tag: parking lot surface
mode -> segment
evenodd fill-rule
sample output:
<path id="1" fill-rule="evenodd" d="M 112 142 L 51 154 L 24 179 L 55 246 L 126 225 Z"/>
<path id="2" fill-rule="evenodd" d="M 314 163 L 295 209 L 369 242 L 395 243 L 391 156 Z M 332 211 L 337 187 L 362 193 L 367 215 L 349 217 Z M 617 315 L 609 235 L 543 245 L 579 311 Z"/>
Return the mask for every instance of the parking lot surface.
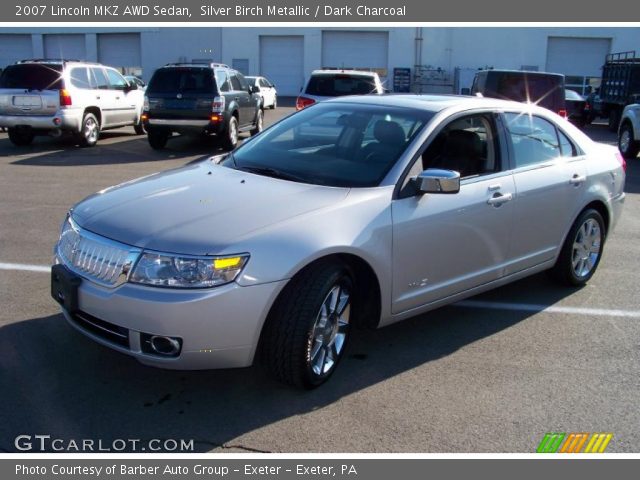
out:
<path id="1" fill-rule="evenodd" d="M 195 451 L 322 452 L 533 452 L 546 432 L 613 432 L 607 452 L 640 452 L 640 376 L 640 297 L 637 293 L 640 265 L 640 158 L 628 163 L 625 211 L 617 228 L 608 241 L 596 276 L 582 289 L 559 288 L 543 274 L 377 331 L 357 332 L 342 366 L 328 383 L 314 391 L 297 391 L 270 380 L 259 368 L 217 371 L 177 372 L 144 367 L 130 358 L 98 345 L 68 327 L 49 293 L 48 267 L 61 222 L 70 206 L 87 195 L 117 183 L 198 160 L 216 152 L 215 144 L 182 139 L 171 140 L 166 151 L 156 152 L 131 127 L 104 133 L 96 148 L 80 149 L 68 141 L 40 137 L 29 147 L 13 147 L 5 133 L 0 134 L 0 412 L 0 451 L 15 452 L 15 436 L 44 434 L 63 439 L 93 439 L 109 443 L 115 439 L 194 439 Z M 615 137 L 602 124 L 586 128 L 591 137 L 614 145 Z M 266 112 L 266 125 L 293 111 L 289 106 Z"/>

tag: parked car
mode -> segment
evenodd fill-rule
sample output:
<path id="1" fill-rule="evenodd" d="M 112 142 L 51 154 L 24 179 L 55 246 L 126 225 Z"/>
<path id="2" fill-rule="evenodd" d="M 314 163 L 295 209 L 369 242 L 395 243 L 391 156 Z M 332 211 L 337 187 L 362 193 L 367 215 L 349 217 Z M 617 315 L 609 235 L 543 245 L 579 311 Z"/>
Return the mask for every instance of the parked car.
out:
<path id="1" fill-rule="evenodd" d="M 565 101 L 565 80 L 564 75 L 546 72 L 507 70 L 496 70 L 484 70 L 476 73 L 471 90 L 472 95 L 482 94 L 482 96 L 535 104 L 546 108 L 563 117 L 567 116 Z"/>
<path id="2" fill-rule="evenodd" d="M 267 107 L 273 109 L 277 108 L 277 93 L 276 86 L 272 83 L 265 77 L 257 76 L 247 76 L 246 78 L 249 84 L 255 86 L 259 88 L 259 93 L 262 99 L 262 103 L 263 109 Z"/>
<path id="3" fill-rule="evenodd" d="M 384 89 L 377 73 L 373 72 L 352 70 L 316 70 L 313 71 L 306 84 L 301 90 L 301 94 L 297 97 L 296 104 L 296 110 L 300 110 L 315 103 L 337 97 L 351 95 L 381 94 L 384 93 Z"/>
<path id="4" fill-rule="evenodd" d="M 219 138 L 226 149 L 233 149 L 237 145 L 239 133 L 249 131 L 254 135 L 263 129 L 263 112 L 258 88 L 249 84 L 241 73 L 221 64 L 167 64 L 155 71 L 147 87 L 143 118 L 150 146 L 155 149 L 163 149 L 173 133 L 189 135 L 213 135 Z"/>
<path id="5" fill-rule="evenodd" d="M 548 269 L 566 285 L 583 285 L 595 274 L 607 239 L 617 222 L 624 202 L 625 163 L 615 147 L 594 143 L 577 128 L 544 108 L 485 98 L 419 95 L 344 97 L 323 102 L 288 117 L 244 143 L 233 152 L 107 189 L 78 203 L 69 211 L 56 246 L 51 288 L 68 322 L 93 340 L 153 366 L 174 369 L 245 367 L 257 360 L 283 382 L 310 388 L 323 384 L 335 370 L 356 327 L 381 327 Z M 334 133 L 315 136 L 312 124 L 335 124 Z M 293 138 L 296 129 L 312 137 L 300 148 Z"/>
<path id="6" fill-rule="evenodd" d="M 608 124 L 610 131 L 614 132 L 618 131 L 623 110 L 628 105 L 640 102 L 640 60 L 635 51 L 626 51 L 613 53 L 606 55 L 604 64 L 602 68 L 602 78 L 600 88 L 601 107 L 602 115 L 608 118 Z"/>
<path id="7" fill-rule="evenodd" d="M 146 83 L 140 78 L 136 76 L 130 75 L 126 75 L 125 78 L 129 84 L 136 84 L 139 90 L 145 91 L 146 87 Z"/>
<path id="8" fill-rule="evenodd" d="M 631 159 L 636 158 L 640 150 L 640 104 L 637 103 L 626 106 L 622 113 L 618 135 L 618 147 L 624 158 Z"/>
<path id="9" fill-rule="evenodd" d="M 129 125 L 133 126 L 137 134 L 144 133 L 141 122 L 143 95 L 135 85 L 130 85 L 120 73 L 113 68 L 95 63 L 45 59 L 21 61 L 5 68 L 0 79 L 0 126 L 7 127 L 10 140 L 16 145 L 29 145 L 37 134 L 57 136 L 67 132 L 76 135 L 82 146 L 93 146 L 97 143 L 101 131 Z"/>
<path id="10" fill-rule="evenodd" d="M 565 89 L 565 102 L 567 115 L 567 119 L 579 127 L 583 127 L 588 123 L 589 111 L 589 107 L 585 98 L 573 90 L 569 89 Z"/>

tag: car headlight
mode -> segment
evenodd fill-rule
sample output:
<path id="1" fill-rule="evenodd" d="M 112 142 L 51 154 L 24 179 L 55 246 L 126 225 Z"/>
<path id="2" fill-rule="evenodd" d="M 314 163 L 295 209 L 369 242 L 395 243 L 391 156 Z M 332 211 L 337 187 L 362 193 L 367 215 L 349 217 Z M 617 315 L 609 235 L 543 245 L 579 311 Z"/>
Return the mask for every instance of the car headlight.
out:
<path id="1" fill-rule="evenodd" d="M 204 288 L 222 285 L 234 281 L 243 269 L 249 258 L 248 254 L 221 257 L 203 256 L 189 256 L 150 252 L 143 252 L 136 264 L 129 278 L 129 282 L 162 287 L 187 288 Z"/>

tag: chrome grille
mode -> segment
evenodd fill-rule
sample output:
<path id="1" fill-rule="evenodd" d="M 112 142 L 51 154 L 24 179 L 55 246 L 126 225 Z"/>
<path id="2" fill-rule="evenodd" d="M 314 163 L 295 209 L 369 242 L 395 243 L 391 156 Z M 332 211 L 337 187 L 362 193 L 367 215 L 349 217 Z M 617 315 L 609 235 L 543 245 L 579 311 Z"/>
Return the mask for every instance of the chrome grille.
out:
<path id="1" fill-rule="evenodd" d="M 74 224 L 72 220 L 68 219 L 63 229 L 57 248 L 58 257 L 69 268 L 82 276 L 102 285 L 112 287 L 122 284 L 126 279 L 130 269 L 140 253 L 140 250 L 113 241 L 83 230 Z"/>

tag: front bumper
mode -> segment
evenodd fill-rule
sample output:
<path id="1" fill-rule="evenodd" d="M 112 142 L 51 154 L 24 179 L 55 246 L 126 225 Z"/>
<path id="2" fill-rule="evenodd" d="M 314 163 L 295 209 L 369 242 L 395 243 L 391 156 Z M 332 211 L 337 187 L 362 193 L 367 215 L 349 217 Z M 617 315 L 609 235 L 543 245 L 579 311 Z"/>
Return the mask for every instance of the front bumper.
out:
<path id="1" fill-rule="evenodd" d="M 10 128 L 19 126 L 33 128 L 31 129 L 45 131 L 58 129 L 79 132 L 82 121 L 82 117 L 83 113 L 82 109 L 72 109 L 64 110 L 60 109 L 53 115 L 8 115 L 0 114 L 0 127 Z M 58 118 L 59 123 L 55 122 Z"/>
<path id="2" fill-rule="evenodd" d="M 162 368 L 183 370 L 246 367 L 252 364 L 262 327 L 270 307 L 286 281 L 243 287 L 235 283 L 209 289 L 187 290 L 148 287 L 127 283 L 114 289 L 103 287 L 84 279 L 78 289 L 78 314 L 72 314 L 63 308 L 64 316 L 73 327 L 99 343 L 134 357 L 143 364 Z M 156 354 L 145 353 L 142 349 L 141 338 L 145 334 L 179 337 L 182 341 L 182 348 L 178 357 L 163 357 Z M 109 329 L 117 328 L 119 334 L 129 338 L 125 342 L 115 341 L 114 335 L 104 334 L 101 326 L 107 325 Z M 98 327 L 88 328 L 82 317 L 97 320 Z"/>

